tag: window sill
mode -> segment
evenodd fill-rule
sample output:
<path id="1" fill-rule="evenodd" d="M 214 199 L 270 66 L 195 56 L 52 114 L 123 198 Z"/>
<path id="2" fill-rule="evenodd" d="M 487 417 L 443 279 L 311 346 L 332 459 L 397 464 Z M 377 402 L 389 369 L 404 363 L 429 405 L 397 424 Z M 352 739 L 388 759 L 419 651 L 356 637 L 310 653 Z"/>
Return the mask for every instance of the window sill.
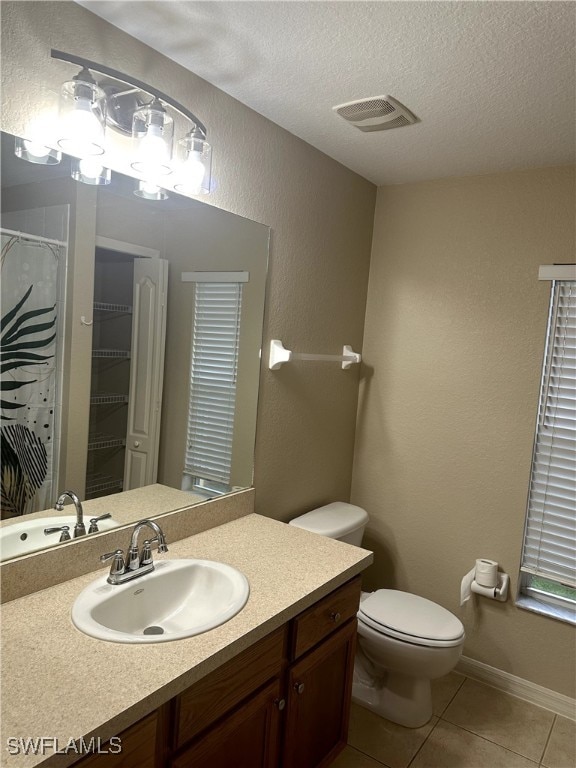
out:
<path id="1" fill-rule="evenodd" d="M 522 594 L 516 600 L 516 606 L 520 608 L 552 618 L 576 626 L 576 611 L 570 608 L 546 603 L 529 596 Z"/>

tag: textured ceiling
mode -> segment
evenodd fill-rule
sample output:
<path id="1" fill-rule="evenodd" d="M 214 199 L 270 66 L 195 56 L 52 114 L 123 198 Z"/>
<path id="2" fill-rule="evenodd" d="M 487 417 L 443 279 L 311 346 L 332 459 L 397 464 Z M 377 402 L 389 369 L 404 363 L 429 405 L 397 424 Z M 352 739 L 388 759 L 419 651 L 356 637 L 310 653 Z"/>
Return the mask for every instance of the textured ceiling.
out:
<path id="1" fill-rule="evenodd" d="M 376 184 L 380 185 L 575 162 L 576 44 L 576 6 L 575 2 L 410 2 L 333 2 L 329 0 L 318 2 L 205 2 L 82 0 L 80 4 L 159 51 Z M 333 105 L 385 93 L 393 96 L 415 113 L 421 122 L 413 126 L 375 133 L 362 133 L 332 112 Z"/>

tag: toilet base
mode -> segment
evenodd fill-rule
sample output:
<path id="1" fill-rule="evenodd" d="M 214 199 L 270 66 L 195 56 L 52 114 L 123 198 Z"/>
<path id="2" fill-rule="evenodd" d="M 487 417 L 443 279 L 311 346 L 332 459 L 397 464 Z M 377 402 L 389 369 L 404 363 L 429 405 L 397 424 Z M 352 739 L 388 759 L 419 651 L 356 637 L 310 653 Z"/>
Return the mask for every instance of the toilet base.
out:
<path id="1" fill-rule="evenodd" d="M 388 671 L 383 678 L 374 677 L 368 672 L 358 657 L 355 662 L 352 692 L 352 700 L 360 705 L 393 722 L 409 728 L 417 728 L 426 724 L 432 716 L 431 685 L 428 679 L 416 678 Z"/>

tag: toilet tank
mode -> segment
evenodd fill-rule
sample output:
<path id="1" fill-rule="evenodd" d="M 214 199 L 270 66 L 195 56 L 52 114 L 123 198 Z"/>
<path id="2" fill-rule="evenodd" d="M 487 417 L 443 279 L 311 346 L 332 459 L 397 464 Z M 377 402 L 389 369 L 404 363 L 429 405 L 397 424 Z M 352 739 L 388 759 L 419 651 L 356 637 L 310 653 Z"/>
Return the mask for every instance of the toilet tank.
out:
<path id="1" fill-rule="evenodd" d="M 315 509 L 289 521 L 291 525 L 354 545 L 360 546 L 368 519 L 368 515 L 365 510 L 357 506 L 342 502 L 334 502 Z"/>

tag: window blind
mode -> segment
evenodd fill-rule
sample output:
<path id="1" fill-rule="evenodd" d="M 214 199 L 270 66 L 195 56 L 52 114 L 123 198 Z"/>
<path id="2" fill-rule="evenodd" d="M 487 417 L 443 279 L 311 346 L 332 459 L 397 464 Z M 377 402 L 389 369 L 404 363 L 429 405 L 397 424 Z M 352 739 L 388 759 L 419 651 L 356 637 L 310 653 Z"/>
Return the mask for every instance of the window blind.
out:
<path id="1" fill-rule="evenodd" d="M 542 577 L 569 587 L 576 587 L 576 320 L 576 281 L 553 281 L 549 316 L 548 331 L 541 387 L 521 568 L 524 573 Z"/>
<path id="2" fill-rule="evenodd" d="M 232 460 L 232 448 L 236 402 L 236 390 L 242 293 L 242 284 L 221 282 L 198 282 L 195 286 L 187 441 L 184 472 L 200 480 L 208 480 L 226 484 L 230 483 Z"/>

